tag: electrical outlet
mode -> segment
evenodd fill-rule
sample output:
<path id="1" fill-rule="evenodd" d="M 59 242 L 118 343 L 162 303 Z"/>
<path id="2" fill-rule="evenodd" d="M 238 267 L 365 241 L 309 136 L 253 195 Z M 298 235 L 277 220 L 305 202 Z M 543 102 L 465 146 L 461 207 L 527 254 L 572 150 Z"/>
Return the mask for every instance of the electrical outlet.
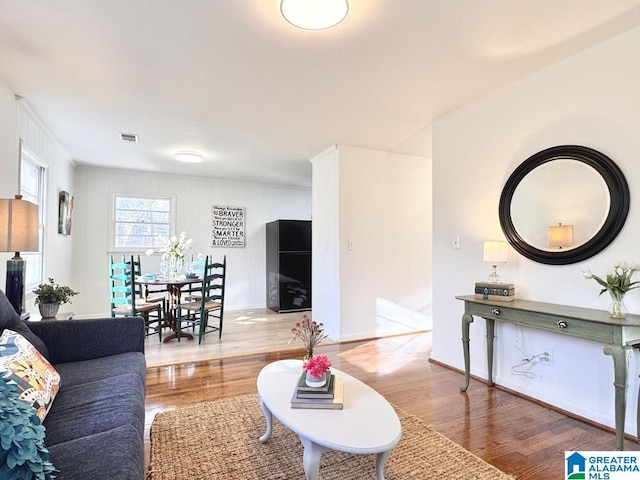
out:
<path id="1" fill-rule="evenodd" d="M 545 354 L 540 357 L 540 363 L 545 366 L 550 367 L 554 367 L 554 359 L 555 361 L 553 350 L 548 346 L 541 345 L 534 351 L 539 352 Z"/>

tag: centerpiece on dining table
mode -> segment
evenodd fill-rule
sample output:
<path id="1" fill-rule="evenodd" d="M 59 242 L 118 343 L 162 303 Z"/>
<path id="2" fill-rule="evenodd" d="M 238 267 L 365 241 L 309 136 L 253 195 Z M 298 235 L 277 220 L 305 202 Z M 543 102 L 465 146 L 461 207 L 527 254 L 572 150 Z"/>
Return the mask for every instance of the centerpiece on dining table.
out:
<path id="1" fill-rule="evenodd" d="M 147 256 L 157 252 L 162 254 L 161 264 L 160 268 L 161 272 L 165 277 L 168 274 L 169 279 L 176 279 L 180 274 L 185 264 L 187 253 L 191 252 L 193 239 L 187 237 L 186 231 L 182 231 L 178 237 L 174 236 L 169 237 L 157 235 L 157 242 L 162 246 L 156 249 L 153 248 L 146 251 Z"/>

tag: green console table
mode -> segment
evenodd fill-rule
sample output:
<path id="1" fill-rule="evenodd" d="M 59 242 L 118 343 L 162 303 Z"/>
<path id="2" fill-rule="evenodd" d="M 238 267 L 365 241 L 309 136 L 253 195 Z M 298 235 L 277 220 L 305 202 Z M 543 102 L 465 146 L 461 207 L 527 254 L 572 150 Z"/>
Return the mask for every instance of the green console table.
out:
<path id="1" fill-rule="evenodd" d="M 493 352 L 495 325 L 496 320 L 564 335 L 595 341 L 604 344 L 603 353 L 612 357 L 614 370 L 616 449 L 623 450 L 627 380 L 627 357 L 633 345 L 640 344 L 640 315 L 629 315 L 623 320 L 611 319 L 606 311 L 516 299 L 510 302 L 493 301 L 476 299 L 472 296 L 456 296 L 456 299 L 464 301 L 464 313 L 462 317 L 462 336 L 465 370 L 465 380 L 460 391 L 466 391 L 469 385 L 470 373 L 469 330 L 475 316 L 484 318 L 486 322 L 488 373 L 487 384 L 493 387 Z M 640 421 L 638 427 L 638 435 L 640 438 Z"/>

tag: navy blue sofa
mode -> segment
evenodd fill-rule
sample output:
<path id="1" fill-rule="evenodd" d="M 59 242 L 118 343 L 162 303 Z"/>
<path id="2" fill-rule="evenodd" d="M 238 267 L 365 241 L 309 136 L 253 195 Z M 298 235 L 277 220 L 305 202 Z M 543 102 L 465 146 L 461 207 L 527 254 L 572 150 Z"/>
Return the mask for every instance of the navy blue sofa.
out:
<path id="1" fill-rule="evenodd" d="M 61 378 L 60 389 L 43 424 L 46 428 L 45 444 L 50 453 L 50 460 L 59 472 L 56 480 L 78 480 L 82 479 L 101 480 L 139 480 L 144 478 L 144 445 L 146 374 L 146 365 L 144 355 L 144 322 L 142 318 L 110 318 L 79 320 L 59 320 L 35 322 L 24 322 L 15 314 L 4 293 L 0 292 L 0 331 L 7 327 L 13 330 L 31 331 L 26 336 L 35 335 L 30 340 L 55 367 Z M 38 338 L 45 346 L 38 344 Z"/>

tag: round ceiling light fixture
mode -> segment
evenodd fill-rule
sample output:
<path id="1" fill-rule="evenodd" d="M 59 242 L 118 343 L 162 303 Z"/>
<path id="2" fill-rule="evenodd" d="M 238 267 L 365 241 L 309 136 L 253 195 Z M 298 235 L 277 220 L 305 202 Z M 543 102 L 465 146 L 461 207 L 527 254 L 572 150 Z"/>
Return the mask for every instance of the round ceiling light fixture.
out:
<path id="1" fill-rule="evenodd" d="M 198 153 L 194 152 L 190 152 L 182 151 L 184 152 L 179 152 L 174 155 L 175 160 L 186 163 L 200 163 L 204 161 L 204 156 Z"/>
<path id="2" fill-rule="evenodd" d="M 322 30 L 331 28 L 344 21 L 348 14 L 350 9 L 349 0 L 280 0 L 280 11 L 285 20 L 294 26 L 306 30 Z"/>

